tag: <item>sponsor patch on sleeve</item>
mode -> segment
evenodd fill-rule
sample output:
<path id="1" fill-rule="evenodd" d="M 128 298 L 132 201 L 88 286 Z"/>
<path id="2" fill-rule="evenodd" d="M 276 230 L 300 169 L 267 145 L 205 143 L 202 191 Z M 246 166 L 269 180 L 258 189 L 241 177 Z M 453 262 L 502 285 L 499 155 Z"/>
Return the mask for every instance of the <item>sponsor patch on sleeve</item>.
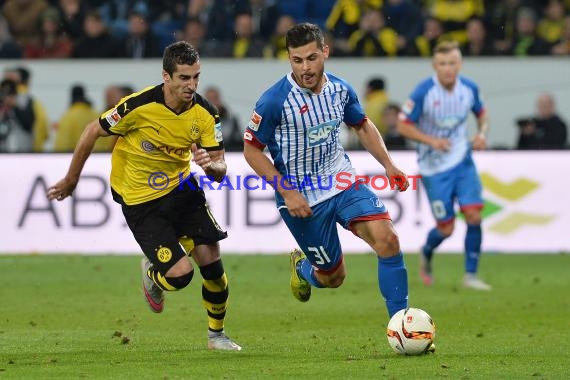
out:
<path id="1" fill-rule="evenodd" d="M 410 99 L 407 99 L 404 103 L 402 107 L 402 112 L 409 115 L 412 111 L 415 105 L 414 101 Z"/>
<path id="2" fill-rule="evenodd" d="M 216 142 L 220 142 L 224 140 L 223 139 L 222 128 L 221 123 L 217 123 L 214 128 L 215 128 L 215 140 Z"/>
<path id="3" fill-rule="evenodd" d="M 249 128 L 254 131 L 258 131 L 262 118 L 263 117 L 254 111 L 248 124 L 248 128 Z"/>
<path id="4" fill-rule="evenodd" d="M 106 119 L 110 126 L 113 127 L 121 120 L 121 117 L 118 112 L 116 108 L 115 107 L 106 117 Z"/>

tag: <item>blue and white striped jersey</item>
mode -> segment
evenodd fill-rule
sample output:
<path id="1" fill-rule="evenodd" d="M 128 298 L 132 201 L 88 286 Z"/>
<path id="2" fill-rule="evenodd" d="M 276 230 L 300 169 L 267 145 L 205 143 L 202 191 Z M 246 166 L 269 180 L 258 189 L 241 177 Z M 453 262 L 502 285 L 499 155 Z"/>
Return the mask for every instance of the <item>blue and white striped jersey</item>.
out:
<path id="1" fill-rule="evenodd" d="M 326 82 L 318 95 L 309 90 L 299 87 L 289 73 L 263 93 L 257 102 L 246 132 L 246 137 L 249 132 L 258 144 L 267 146 L 273 160 L 274 165 L 280 174 L 289 178 L 290 182 L 298 188 L 312 207 L 342 191 L 335 183 L 337 173 L 348 173 L 353 180 L 355 171 L 340 142 L 340 130 L 343 121 L 348 126 L 360 125 L 365 119 L 365 114 L 354 90 L 347 82 L 329 73 L 324 73 Z M 282 206 L 284 202 L 276 191 L 277 206 Z"/>
<path id="2" fill-rule="evenodd" d="M 479 94 L 478 86 L 472 81 L 459 75 L 453 90 L 449 91 L 442 86 L 435 75 L 419 83 L 402 108 L 402 118 L 404 122 L 412 122 L 424 133 L 436 137 L 449 139 L 451 147 L 447 152 L 437 151 L 426 144 L 418 143 L 417 147 L 419 168 L 422 175 L 431 175 L 445 171 L 459 164 L 470 151 L 470 145 L 467 124 L 469 113 L 472 112 L 477 116 L 484 112 L 484 106 Z"/>

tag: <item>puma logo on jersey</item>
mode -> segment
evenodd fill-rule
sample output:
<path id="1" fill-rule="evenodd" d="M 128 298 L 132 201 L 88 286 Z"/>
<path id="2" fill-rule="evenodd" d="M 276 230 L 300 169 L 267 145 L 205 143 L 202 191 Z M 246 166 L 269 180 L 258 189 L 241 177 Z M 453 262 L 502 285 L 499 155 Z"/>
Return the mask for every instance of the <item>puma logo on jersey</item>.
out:
<path id="1" fill-rule="evenodd" d="M 335 128 L 338 124 L 340 120 L 336 119 L 308 128 L 307 132 L 308 144 L 311 147 L 317 146 L 327 141 L 330 134 Z"/>

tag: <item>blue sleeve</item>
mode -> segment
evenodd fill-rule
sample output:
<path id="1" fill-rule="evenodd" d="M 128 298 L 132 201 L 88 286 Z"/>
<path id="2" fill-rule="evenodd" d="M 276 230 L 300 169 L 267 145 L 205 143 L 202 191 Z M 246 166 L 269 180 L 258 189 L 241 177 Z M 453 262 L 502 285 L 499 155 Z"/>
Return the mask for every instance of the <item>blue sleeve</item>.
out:
<path id="1" fill-rule="evenodd" d="M 473 93 L 473 104 L 471 109 L 474 114 L 478 116 L 484 109 L 484 104 L 480 95 L 478 86 L 473 82 L 471 81 L 466 81 L 467 86 L 470 88 Z"/>
<path id="2" fill-rule="evenodd" d="M 280 105 L 274 95 L 268 91 L 261 96 L 255 105 L 251 118 L 248 123 L 247 128 L 259 142 L 265 145 L 273 138 L 276 127 L 281 123 L 282 102 Z"/>
<path id="3" fill-rule="evenodd" d="M 424 100 L 426 96 L 428 90 L 431 86 L 425 82 L 417 86 L 414 90 L 409 97 L 405 102 L 402 107 L 402 112 L 406 117 L 410 121 L 416 124 L 418 123 L 423 112 L 424 104 Z"/>
<path id="4" fill-rule="evenodd" d="M 362 106 L 359 101 L 356 93 L 353 88 L 349 84 L 345 82 L 347 88 L 348 96 L 348 100 L 345 106 L 344 111 L 344 116 L 343 121 L 348 125 L 360 125 L 366 116 Z"/>

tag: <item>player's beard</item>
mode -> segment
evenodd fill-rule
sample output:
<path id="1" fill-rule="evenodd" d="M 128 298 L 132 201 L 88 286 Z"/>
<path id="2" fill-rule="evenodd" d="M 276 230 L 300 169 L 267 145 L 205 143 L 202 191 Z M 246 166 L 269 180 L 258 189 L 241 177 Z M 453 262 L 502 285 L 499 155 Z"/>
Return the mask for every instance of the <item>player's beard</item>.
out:
<path id="1" fill-rule="evenodd" d="M 301 75 L 301 83 L 302 87 L 303 87 L 310 90 L 315 93 L 316 93 L 320 92 L 323 79 L 323 71 L 321 71 L 317 73 L 312 73 L 304 74 Z"/>

